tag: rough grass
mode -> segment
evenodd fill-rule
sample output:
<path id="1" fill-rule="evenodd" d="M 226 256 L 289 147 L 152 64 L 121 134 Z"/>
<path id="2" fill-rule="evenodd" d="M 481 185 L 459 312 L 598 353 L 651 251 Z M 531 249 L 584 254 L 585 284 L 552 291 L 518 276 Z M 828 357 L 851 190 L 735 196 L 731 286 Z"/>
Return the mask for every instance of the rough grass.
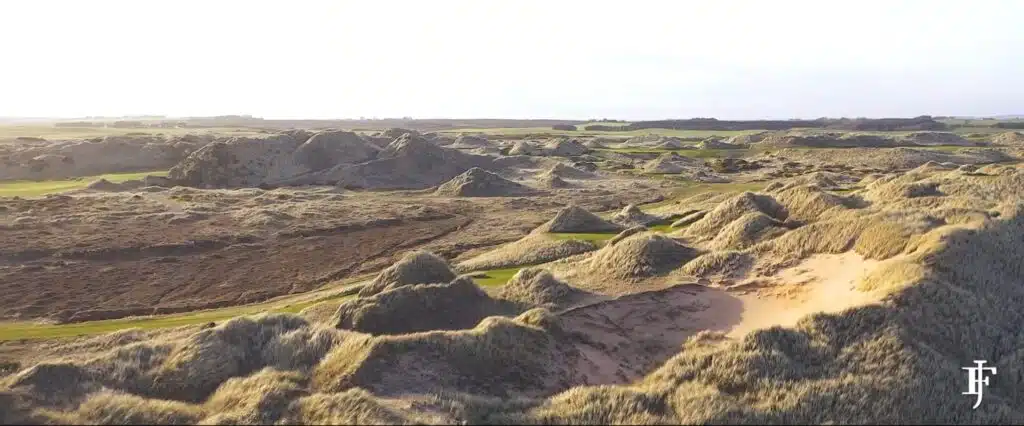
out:
<path id="1" fill-rule="evenodd" d="M 167 176 L 167 171 L 161 171 L 107 174 L 87 177 L 68 179 L 40 181 L 0 181 L 0 197 L 32 197 L 84 188 L 90 183 L 96 180 L 105 179 L 113 183 L 119 183 L 124 181 L 141 179 L 148 175 Z"/>
<path id="2" fill-rule="evenodd" d="M 750 191 L 753 192 L 759 191 L 765 188 L 767 184 L 762 182 L 742 183 L 696 183 L 690 182 L 682 186 L 672 190 L 671 195 L 664 200 L 652 203 L 641 204 L 638 206 L 649 212 L 654 209 L 679 204 L 688 198 L 698 195 L 708 193 L 726 193 Z"/>
<path id="3" fill-rule="evenodd" d="M 621 232 L 589 233 L 548 233 L 547 235 L 557 239 L 566 240 L 574 240 L 589 241 L 599 243 L 605 242 L 611 239 L 620 233 Z M 650 231 L 666 233 L 673 231 L 671 224 L 663 224 L 648 226 L 646 228 Z"/>
<path id="4" fill-rule="evenodd" d="M 598 245 L 593 242 L 576 239 L 555 238 L 552 234 L 541 232 L 532 232 L 525 237 L 513 242 L 505 244 L 485 253 L 459 263 L 455 268 L 459 271 L 464 272 L 519 267 L 526 265 L 535 265 L 598 249 Z"/>

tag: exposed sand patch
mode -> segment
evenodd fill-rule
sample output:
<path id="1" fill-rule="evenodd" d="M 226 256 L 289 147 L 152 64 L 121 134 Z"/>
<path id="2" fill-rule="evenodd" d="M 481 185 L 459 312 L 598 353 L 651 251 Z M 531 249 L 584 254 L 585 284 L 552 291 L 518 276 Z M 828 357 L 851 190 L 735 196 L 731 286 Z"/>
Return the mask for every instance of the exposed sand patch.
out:
<path id="1" fill-rule="evenodd" d="M 660 365 L 680 350 L 682 344 L 691 336 L 704 330 L 729 331 L 739 320 L 742 309 L 740 300 L 722 290 L 693 284 L 682 284 L 665 289 L 627 295 L 568 310 L 560 315 L 563 328 L 580 338 L 576 345 L 580 355 L 576 369 L 589 385 L 623 383 L 638 379 Z"/>
<path id="2" fill-rule="evenodd" d="M 856 279 L 876 268 L 880 261 L 866 259 L 853 251 L 841 254 L 820 254 L 811 257 L 794 267 L 782 270 L 773 276 L 747 278 L 737 285 L 725 288 L 692 284 L 682 284 L 659 290 L 625 295 L 565 311 L 560 315 L 563 327 L 580 338 L 576 345 L 580 353 L 577 368 L 589 385 L 631 382 L 648 373 L 679 352 L 683 343 L 693 335 L 706 330 L 726 333 L 727 337 L 740 338 L 754 330 L 777 326 L 794 326 L 801 317 L 817 312 L 834 312 L 878 301 L 883 295 L 858 291 L 854 287 Z"/>
<path id="3" fill-rule="evenodd" d="M 879 261 L 865 258 L 852 251 L 841 254 L 818 254 L 810 257 L 794 267 L 785 269 L 772 276 L 751 278 L 728 290 L 742 302 L 743 309 L 739 323 L 728 331 L 729 337 L 741 337 L 752 330 L 776 326 L 792 327 L 801 318 L 811 313 L 820 312 L 832 313 L 879 301 L 885 295 L 855 290 L 856 279 L 878 267 Z"/>

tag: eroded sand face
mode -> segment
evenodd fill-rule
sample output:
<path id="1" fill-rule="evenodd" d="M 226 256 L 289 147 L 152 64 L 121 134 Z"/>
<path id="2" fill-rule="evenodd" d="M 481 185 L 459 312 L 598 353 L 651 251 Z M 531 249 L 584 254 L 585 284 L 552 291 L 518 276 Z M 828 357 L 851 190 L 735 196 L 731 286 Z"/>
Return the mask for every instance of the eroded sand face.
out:
<path id="1" fill-rule="evenodd" d="M 852 307 L 865 305 L 881 300 L 883 294 L 862 292 L 854 288 L 856 280 L 878 266 L 879 261 L 864 258 L 852 251 L 840 254 L 818 254 L 810 257 L 794 267 L 783 270 L 773 276 L 752 278 L 728 291 L 741 301 L 743 308 L 739 322 L 728 331 L 728 337 L 740 337 L 753 330 L 775 326 L 793 326 L 802 317 L 817 312 L 835 313 Z"/>
<path id="2" fill-rule="evenodd" d="M 683 284 L 660 290 L 632 294 L 571 309 L 561 314 L 564 327 L 582 337 L 575 345 L 581 355 L 576 368 L 590 385 L 632 382 L 648 373 L 679 352 L 680 346 L 690 337 L 704 330 L 723 332 L 729 337 L 738 338 L 754 330 L 777 326 L 793 326 L 801 317 L 818 312 L 834 312 L 879 301 L 883 295 L 858 291 L 854 287 L 856 280 L 876 267 L 880 262 L 866 259 L 852 251 L 844 254 L 821 254 L 810 257 L 796 266 L 767 277 L 750 277 L 737 285 L 726 289 L 690 284 Z"/>

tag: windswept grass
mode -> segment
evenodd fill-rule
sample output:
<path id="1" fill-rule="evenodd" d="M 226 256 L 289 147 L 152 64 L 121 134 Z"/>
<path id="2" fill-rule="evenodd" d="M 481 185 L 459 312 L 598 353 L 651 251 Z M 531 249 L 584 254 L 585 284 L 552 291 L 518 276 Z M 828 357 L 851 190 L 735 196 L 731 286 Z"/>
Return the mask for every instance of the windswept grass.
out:
<path id="1" fill-rule="evenodd" d="M 40 181 L 6 181 L 0 182 L 0 197 L 32 197 L 78 189 L 86 187 L 90 183 L 99 179 L 104 179 L 116 183 L 132 180 L 141 179 L 148 175 L 166 176 L 168 171 L 153 171 L 149 172 L 117 173 L 69 179 Z"/>
<path id="2" fill-rule="evenodd" d="M 603 233 L 551 233 L 547 234 L 554 238 L 564 240 L 575 240 L 590 241 L 598 243 L 601 243 L 611 239 L 621 232 L 605 232 Z M 667 233 L 672 231 L 671 224 L 663 224 L 661 225 L 648 226 L 647 228 L 651 231 Z"/>
<path id="3" fill-rule="evenodd" d="M 721 193 L 750 191 L 754 192 L 763 190 L 768 184 L 764 182 L 746 182 L 714 183 L 699 183 L 689 182 L 689 183 L 673 190 L 668 198 L 662 201 L 639 205 L 643 210 L 647 211 L 676 203 L 681 200 L 696 195 L 709 192 Z"/>

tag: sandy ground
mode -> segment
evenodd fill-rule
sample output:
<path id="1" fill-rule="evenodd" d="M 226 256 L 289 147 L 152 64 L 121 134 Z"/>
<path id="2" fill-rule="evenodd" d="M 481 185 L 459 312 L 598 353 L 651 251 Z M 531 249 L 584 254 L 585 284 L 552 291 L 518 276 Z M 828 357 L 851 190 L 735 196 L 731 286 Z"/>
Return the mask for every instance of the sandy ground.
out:
<path id="1" fill-rule="evenodd" d="M 785 269 L 773 276 L 745 280 L 738 286 L 730 288 L 729 292 L 737 297 L 743 305 L 740 321 L 727 332 L 730 337 L 740 337 L 753 330 L 775 326 L 793 326 L 800 318 L 815 312 L 831 313 L 879 301 L 882 295 L 858 291 L 854 287 L 857 278 L 872 271 L 880 263 L 875 260 L 865 259 L 853 251 L 841 254 L 818 254 L 810 257 L 794 267 Z"/>
<path id="2" fill-rule="evenodd" d="M 865 259 L 852 251 L 841 254 L 820 254 L 811 257 L 794 267 L 782 270 L 773 276 L 748 278 L 727 289 L 682 283 L 665 289 L 627 295 L 568 310 L 562 314 L 564 327 L 580 339 L 576 346 L 581 356 L 576 368 L 591 385 L 629 382 L 642 377 L 674 355 L 688 338 L 704 330 L 723 332 L 729 337 L 739 338 L 753 330 L 777 326 L 792 326 L 802 317 L 817 312 L 834 312 L 879 301 L 882 296 L 858 291 L 854 287 L 857 278 L 875 268 L 879 262 Z"/>

